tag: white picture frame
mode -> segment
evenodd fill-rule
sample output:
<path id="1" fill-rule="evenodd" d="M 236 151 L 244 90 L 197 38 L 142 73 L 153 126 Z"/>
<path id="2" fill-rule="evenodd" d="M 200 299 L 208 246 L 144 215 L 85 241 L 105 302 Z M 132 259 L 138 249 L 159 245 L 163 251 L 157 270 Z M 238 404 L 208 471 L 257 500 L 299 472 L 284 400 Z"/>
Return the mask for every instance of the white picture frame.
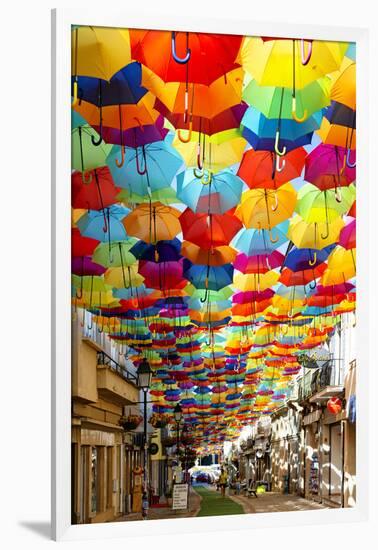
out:
<path id="1" fill-rule="evenodd" d="M 196 17 L 172 14 L 168 17 L 158 12 L 139 13 L 125 8 L 122 12 L 106 5 L 106 9 L 61 9 L 52 11 L 52 403 L 52 535 L 55 540 L 76 540 L 184 533 L 242 529 L 246 530 L 258 527 L 340 523 L 363 521 L 368 517 L 369 486 L 368 479 L 368 432 L 364 427 L 368 422 L 368 400 L 358 399 L 357 432 L 357 504 L 355 508 L 298 512 L 291 514 L 284 513 L 161 520 L 146 522 L 125 522 L 83 525 L 71 525 L 71 368 L 71 331 L 70 274 L 71 262 L 70 239 L 70 166 L 71 84 L 70 72 L 71 52 L 71 24 L 117 27 L 211 32 L 248 35 L 293 36 L 342 41 L 353 41 L 357 43 L 358 176 L 359 184 L 357 194 L 358 214 L 357 235 L 358 292 L 357 309 L 357 364 L 365 367 L 358 370 L 358 395 L 369 395 L 368 342 L 369 293 L 362 290 L 369 287 L 369 251 L 368 232 L 369 222 L 368 87 L 362 84 L 367 81 L 369 36 L 367 29 L 254 21 L 245 17 L 238 19 Z"/>

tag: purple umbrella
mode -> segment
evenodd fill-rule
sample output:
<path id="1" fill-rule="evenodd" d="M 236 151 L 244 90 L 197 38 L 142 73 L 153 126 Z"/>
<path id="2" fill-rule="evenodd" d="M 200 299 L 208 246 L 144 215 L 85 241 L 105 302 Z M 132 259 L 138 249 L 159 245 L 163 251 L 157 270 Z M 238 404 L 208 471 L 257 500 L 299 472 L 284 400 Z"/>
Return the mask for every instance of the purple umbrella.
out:
<path id="1" fill-rule="evenodd" d="M 151 143 L 164 140 L 169 130 L 164 127 L 164 118 L 160 115 L 154 124 L 142 126 L 143 125 L 123 130 L 117 128 L 105 127 L 102 128 L 102 136 L 105 142 L 107 143 L 126 146 L 134 148 Z M 93 126 L 96 131 L 99 131 L 99 127 Z"/>
<path id="2" fill-rule="evenodd" d="M 304 179 L 308 182 L 312 183 L 317 186 L 320 190 L 325 190 L 335 188 L 342 186 L 347 186 L 356 180 L 356 171 L 355 167 L 351 167 L 347 162 L 348 149 L 338 146 L 327 144 L 320 144 L 308 155 L 305 161 L 305 170 Z"/>

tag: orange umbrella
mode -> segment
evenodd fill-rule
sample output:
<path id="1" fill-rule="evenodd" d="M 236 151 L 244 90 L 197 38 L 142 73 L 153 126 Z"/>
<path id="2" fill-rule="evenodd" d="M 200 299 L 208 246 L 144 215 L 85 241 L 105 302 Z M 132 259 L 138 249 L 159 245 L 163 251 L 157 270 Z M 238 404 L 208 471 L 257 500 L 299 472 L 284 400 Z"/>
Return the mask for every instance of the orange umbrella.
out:
<path id="1" fill-rule="evenodd" d="M 283 269 L 279 278 L 279 281 L 287 286 L 304 286 L 313 281 L 320 276 L 325 272 L 327 268 L 326 264 L 323 263 L 312 269 L 305 270 L 294 272 L 288 268 Z"/>
<path id="2" fill-rule="evenodd" d="M 330 98 L 335 101 L 343 104 L 356 111 L 356 64 L 351 62 L 341 73 L 334 83 L 331 89 Z"/>
<path id="3" fill-rule="evenodd" d="M 182 231 L 179 220 L 180 212 L 174 208 L 166 206 L 159 202 L 155 202 L 150 204 L 140 204 L 122 220 L 128 235 L 134 236 L 148 243 L 155 243 L 161 240 L 171 240 Z"/>
<path id="4" fill-rule="evenodd" d="M 181 254 L 195 264 L 215 266 L 220 266 L 228 263 L 232 263 L 235 259 L 238 252 L 231 247 L 226 245 L 215 247 L 211 250 L 204 250 L 199 246 L 188 241 L 183 241 L 181 250 Z"/>

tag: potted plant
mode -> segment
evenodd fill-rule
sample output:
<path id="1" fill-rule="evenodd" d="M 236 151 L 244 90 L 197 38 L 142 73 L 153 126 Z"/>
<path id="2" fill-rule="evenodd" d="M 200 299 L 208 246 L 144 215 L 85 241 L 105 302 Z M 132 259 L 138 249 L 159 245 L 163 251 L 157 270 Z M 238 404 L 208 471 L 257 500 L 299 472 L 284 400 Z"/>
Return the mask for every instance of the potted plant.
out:
<path id="1" fill-rule="evenodd" d="M 119 424 L 127 431 L 135 430 L 140 424 L 143 420 L 142 417 L 135 414 L 130 414 L 126 416 L 121 416 L 120 421 L 119 419 Z"/>
<path id="2" fill-rule="evenodd" d="M 167 415 L 160 413 L 153 413 L 149 420 L 150 424 L 155 428 L 157 429 L 166 427 L 169 421 L 169 417 Z"/>

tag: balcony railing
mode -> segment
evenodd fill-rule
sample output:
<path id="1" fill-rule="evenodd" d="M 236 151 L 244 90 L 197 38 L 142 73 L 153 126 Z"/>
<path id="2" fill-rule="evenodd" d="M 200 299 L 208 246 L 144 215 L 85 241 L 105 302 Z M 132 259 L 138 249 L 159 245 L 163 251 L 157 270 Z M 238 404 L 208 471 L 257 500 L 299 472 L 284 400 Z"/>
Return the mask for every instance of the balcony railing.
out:
<path id="1" fill-rule="evenodd" d="M 342 376 L 342 372 L 339 365 L 336 366 L 336 359 L 331 359 L 318 369 L 307 369 L 303 376 L 298 381 L 298 402 L 304 401 L 324 388 L 328 386 L 334 386 L 343 384 Z"/>
<path id="2" fill-rule="evenodd" d="M 137 383 L 137 377 L 127 369 L 118 363 L 107 354 L 102 351 L 97 353 L 97 364 L 101 365 L 105 365 L 109 367 L 118 374 L 126 380 L 135 384 Z"/>

